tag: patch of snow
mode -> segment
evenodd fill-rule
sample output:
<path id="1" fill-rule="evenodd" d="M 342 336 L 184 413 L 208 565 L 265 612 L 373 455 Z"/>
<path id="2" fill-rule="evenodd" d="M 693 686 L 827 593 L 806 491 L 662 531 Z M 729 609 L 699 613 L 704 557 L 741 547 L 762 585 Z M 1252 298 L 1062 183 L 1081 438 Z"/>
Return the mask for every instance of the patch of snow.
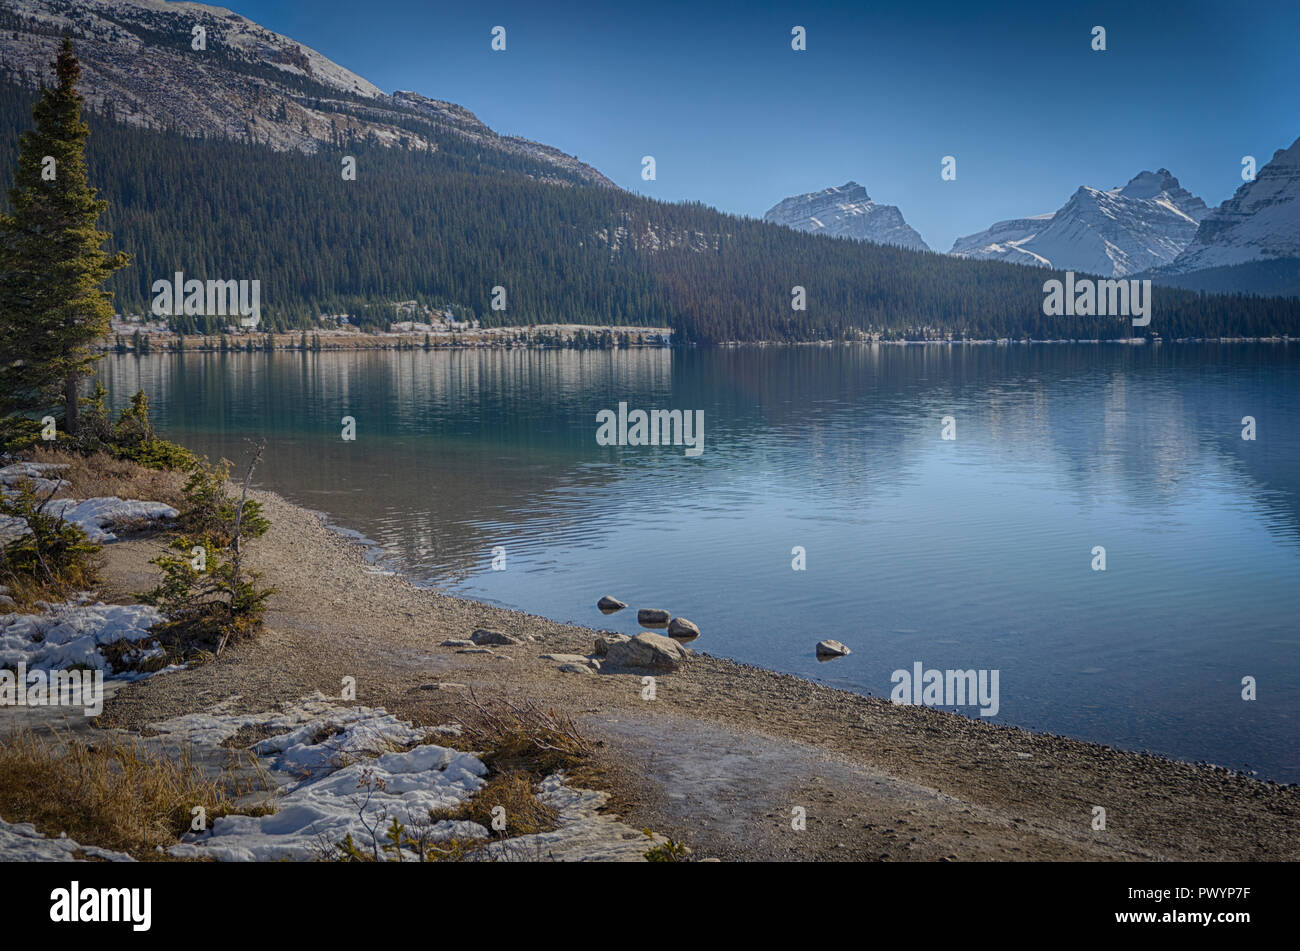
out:
<path id="1" fill-rule="evenodd" d="M 144 660 L 163 653 L 152 639 L 149 628 L 165 619 L 161 613 L 149 606 L 82 602 L 53 603 L 44 614 L 0 614 L 0 667 L 17 668 L 20 662 L 25 663 L 28 670 L 59 670 L 78 665 L 105 671 L 105 678 L 138 679 L 149 675 L 137 673 L 113 674 L 99 647 L 124 640 L 139 645 L 133 659 Z"/>
<path id="2" fill-rule="evenodd" d="M 116 862 L 130 862 L 135 861 L 130 855 L 92 846 L 82 846 L 65 835 L 55 838 L 48 838 L 37 832 L 33 824 L 29 823 L 12 824 L 0 819 L 0 856 L 5 861 L 19 862 L 30 861 L 69 861 L 93 859 Z"/>
<path id="3" fill-rule="evenodd" d="M 649 850 L 668 841 L 659 835 L 650 836 L 600 811 L 605 807 L 608 797 L 604 792 L 574 788 L 566 785 L 561 774 L 552 774 L 539 783 L 538 800 L 557 810 L 557 828 L 550 831 L 495 841 L 483 847 L 482 858 L 492 861 L 644 861 Z"/>
<path id="4" fill-rule="evenodd" d="M 90 541 L 97 543 L 116 541 L 117 536 L 109 529 L 114 526 L 137 523 L 153 523 L 174 518 L 179 514 L 178 510 L 163 503 L 151 501 L 125 500 L 115 497 L 96 497 L 83 500 L 53 500 L 47 507 L 47 511 L 77 525 L 87 533 Z"/>
<path id="5" fill-rule="evenodd" d="M 83 500 L 69 499 L 55 499 L 46 504 L 45 512 L 78 526 L 86 533 L 89 541 L 98 544 L 117 541 L 117 535 L 111 530 L 115 527 L 149 525 L 174 518 L 179 514 L 178 510 L 166 504 L 152 501 L 126 500 L 116 497 L 95 497 Z M 29 530 L 22 519 L 10 516 L 0 517 L 0 543 L 8 543 L 28 534 Z"/>
<path id="6" fill-rule="evenodd" d="M 371 829 L 378 831 L 381 846 L 385 840 L 382 830 L 395 818 L 404 825 L 430 824 L 429 810 L 455 808 L 481 787 L 488 769 L 476 755 L 424 742 L 433 731 L 418 729 L 379 708 L 339 708 L 318 694 L 277 715 L 228 715 L 213 713 L 176 718 L 152 727 L 169 738 L 220 742 L 247 725 L 265 723 L 271 729 L 290 724 L 290 730 L 252 745 L 251 750 L 264 758 L 271 779 L 288 791 L 274 800 L 278 811 L 268 816 L 229 815 L 217 818 L 207 832 L 189 835 L 168 852 L 175 857 L 232 861 L 315 860 L 350 834 L 358 848 L 368 853 L 374 844 Z M 487 838 L 491 834 L 477 823 L 441 821 L 428 828 L 432 841 Z M 408 750 L 381 751 L 416 744 Z"/>

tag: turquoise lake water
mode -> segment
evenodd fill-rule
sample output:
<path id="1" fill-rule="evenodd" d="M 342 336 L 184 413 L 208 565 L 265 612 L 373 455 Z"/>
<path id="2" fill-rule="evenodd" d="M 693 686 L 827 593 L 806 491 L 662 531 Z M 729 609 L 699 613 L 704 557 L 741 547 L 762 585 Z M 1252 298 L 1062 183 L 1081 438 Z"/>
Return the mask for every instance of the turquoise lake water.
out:
<path id="1" fill-rule="evenodd" d="M 1291 345 L 1158 345 L 1089 345 L 757 348 L 683 351 L 491 351 L 110 355 L 100 365 L 116 406 L 143 387 L 162 433 L 214 457 L 244 458 L 249 437 L 268 439 L 258 482 L 374 541 L 378 560 L 442 589 L 552 617 L 635 633 L 634 610 L 603 617 L 593 605 L 604 594 L 694 619 L 704 632 L 693 648 L 887 697 L 895 669 L 927 668 L 999 671 L 998 722 L 1249 770 L 1280 781 L 1300 782 L 1300 598 L 1300 349 Z M 704 452 L 694 459 L 680 446 L 599 446 L 596 413 L 631 409 L 704 411 Z M 820 664 L 812 648 L 823 637 L 844 641 L 852 655 Z M 340 438 L 344 415 L 356 419 L 356 441 Z M 1242 700 L 1244 677 L 1255 677 L 1258 700 Z M 1256 419 L 1256 440 L 1241 439 L 1245 416 Z M 1105 547 L 1106 571 L 1093 571 L 1096 546 Z M 945 416 L 953 417 L 956 439 L 941 438 Z M 492 570 L 497 548 L 504 549 L 505 570 Z"/>

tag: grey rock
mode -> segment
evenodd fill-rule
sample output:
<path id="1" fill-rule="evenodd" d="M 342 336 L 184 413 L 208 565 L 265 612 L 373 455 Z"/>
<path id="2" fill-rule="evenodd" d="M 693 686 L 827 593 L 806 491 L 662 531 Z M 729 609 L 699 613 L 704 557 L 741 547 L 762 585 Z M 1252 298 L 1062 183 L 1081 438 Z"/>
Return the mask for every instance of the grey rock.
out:
<path id="1" fill-rule="evenodd" d="M 836 640 L 827 639 L 818 643 L 816 647 L 816 652 L 819 657 L 826 657 L 831 658 L 845 656 L 851 653 L 850 649 L 842 643 Z"/>
<path id="2" fill-rule="evenodd" d="M 655 627 L 662 628 L 668 625 L 670 618 L 670 612 L 659 609 L 639 609 L 637 616 L 638 623 L 647 627 Z"/>
<path id="3" fill-rule="evenodd" d="M 604 596 L 597 602 L 597 607 L 604 612 L 611 613 L 626 608 L 627 604 L 618 599 L 608 596 Z"/>
<path id="4" fill-rule="evenodd" d="M 474 641 L 466 639 L 449 639 L 441 642 L 440 646 L 445 647 L 453 647 L 457 648 L 466 647 L 472 647 L 476 645 Z"/>
<path id="5" fill-rule="evenodd" d="M 606 655 L 606 662 L 608 666 L 675 671 L 689 660 L 687 651 L 675 641 L 662 635 L 650 633 L 642 633 L 626 641 L 610 645 Z"/>
<path id="6" fill-rule="evenodd" d="M 701 633 L 699 627 L 688 619 L 677 617 L 671 620 L 667 630 L 668 636 L 683 642 L 691 641 L 699 637 Z"/>
<path id="7" fill-rule="evenodd" d="M 482 629 L 476 629 L 470 638 L 473 643 L 479 645 L 498 645 L 507 646 L 520 644 L 522 641 L 510 635 L 497 631 Z"/>
<path id="8" fill-rule="evenodd" d="M 593 652 L 596 656 L 601 657 L 606 656 L 610 647 L 614 644 L 621 643 L 630 639 L 627 635 L 618 634 L 610 632 L 606 632 L 596 638 Z"/>
<path id="9" fill-rule="evenodd" d="M 558 666 L 558 671 L 569 673 L 577 673 L 594 674 L 595 672 L 592 667 L 585 663 L 566 663 Z"/>
<path id="10" fill-rule="evenodd" d="M 556 663 L 567 664 L 573 663 L 580 664 L 588 664 L 588 659 L 585 655 L 571 654 L 553 654 L 550 653 L 541 655 L 539 659 L 551 661 Z"/>
<path id="11" fill-rule="evenodd" d="M 466 648 L 457 650 L 457 654 L 486 654 L 490 655 L 494 653 L 490 648 L 482 647 L 478 647 L 476 648 Z"/>

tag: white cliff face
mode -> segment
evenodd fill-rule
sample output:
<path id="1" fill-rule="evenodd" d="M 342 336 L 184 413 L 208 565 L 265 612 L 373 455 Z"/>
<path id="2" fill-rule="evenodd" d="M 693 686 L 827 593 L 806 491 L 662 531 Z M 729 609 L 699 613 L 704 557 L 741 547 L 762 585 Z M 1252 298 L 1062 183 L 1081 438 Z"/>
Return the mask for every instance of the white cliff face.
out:
<path id="1" fill-rule="evenodd" d="M 908 225 L 897 207 L 872 202 L 863 186 L 851 181 L 842 186 L 790 197 L 779 203 L 765 213 L 763 220 L 806 232 L 848 238 L 924 251 L 931 250 L 917 232 Z"/>
<path id="2" fill-rule="evenodd" d="M 1203 219 L 1195 236 L 1168 270 L 1173 274 L 1282 258 L 1300 258 L 1300 138 L 1287 149 L 1277 151 L 1269 162 L 1258 170 L 1255 180 L 1242 185 L 1235 194 Z"/>
<path id="3" fill-rule="evenodd" d="M 983 260 L 997 260 L 1120 277 L 1172 262 L 1191 241 L 1208 210 L 1203 200 L 1188 193 L 1166 169 L 1142 172 L 1124 186 L 1106 190 L 1081 186 L 1064 206 L 1055 213 L 1000 222 L 985 231 L 958 239 L 949 254 Z"/>

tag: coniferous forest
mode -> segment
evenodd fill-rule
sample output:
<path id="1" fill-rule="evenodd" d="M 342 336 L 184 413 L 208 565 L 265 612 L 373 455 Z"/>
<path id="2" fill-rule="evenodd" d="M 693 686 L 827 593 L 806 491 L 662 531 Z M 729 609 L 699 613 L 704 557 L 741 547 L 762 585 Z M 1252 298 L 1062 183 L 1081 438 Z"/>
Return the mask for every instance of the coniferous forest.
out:
<path id="1" fill-rule="evenodd" d="M 1127 318 L 1049 318 L 1042 314 L 1044 270 L 808 235 L 693 203 L 667 203 L 596 185 L 541 181 L 525 159 L 482 154 L 472 143 L 448 133 L 431 154 L 351 140 L 309 156 L 221 138 L 198 139 L 136 127 L 92 113 L 88 173 L 110 206 L 101 223 L 133 261 L 108 282 L 119 313 L 148 313 L 153 282 L 181 270 L 187 278 L 261 280 L 262 329 L 310 328 L 322 314 L 351 314 L 363 328 L 385 329 L 394 316 L 393 302 L 413 299 L 492 326 L 563 322 L 673 327 L 676 342 L 837 340 L 877 331 L 889 339 L 962 338 L 1104 339 L 1135 336 L 1188 337 L 1300 335 L 1300 300 L 1210 295 L 1156 287 L 1150 326 L 1134 329 Z M 0 146 L 12 154 L 21 131 L 29 126 L 36 92 L 0 83 Z M 213 333 L 229 321 L 219 317 L 174 317 L 176 329 Z M 806 288 L 807 309 L 793 311 L 790 298 L 795 285 Z M 506 288 L 507 310 L 491 310 L 492 288 Z M 343 155 L 356 157 L 356 181 L 343 180 Z"/>

